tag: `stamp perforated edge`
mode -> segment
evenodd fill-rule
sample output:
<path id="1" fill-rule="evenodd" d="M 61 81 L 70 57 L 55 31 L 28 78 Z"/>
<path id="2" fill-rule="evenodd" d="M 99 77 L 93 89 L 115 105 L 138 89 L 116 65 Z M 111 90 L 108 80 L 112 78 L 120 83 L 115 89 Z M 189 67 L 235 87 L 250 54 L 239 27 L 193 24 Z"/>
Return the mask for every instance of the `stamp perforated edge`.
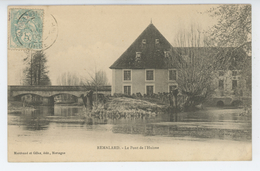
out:
<path id="1" fill-rule="evenodd" d="M 45 13 L 45 9 L 41 7 L 42 8 L 31 8 L 28 6 L 23 6 L 19 7 L 15 6 L 8 6 L 8 11 L 7 9 L 8 15 L 7 14 L 8 20 L 7 19 L 8 24 L 8 29 L 7 27 L 8 31 L 7 44 L 8 50 L 17 51 L 23 51 L 34 50 L 36 49 L 22 48 L 11 48 L 10 46 L 11 30 L 11 20 L 10 22 L 11 18 L 10 13 L 11 13 L 11 9 L 21 9 L 36 10 L 43 10 L 43 14 L 42 29 L 42 33 L 44 36 L 44 30 L 45 26 L 44 28 Z"/>

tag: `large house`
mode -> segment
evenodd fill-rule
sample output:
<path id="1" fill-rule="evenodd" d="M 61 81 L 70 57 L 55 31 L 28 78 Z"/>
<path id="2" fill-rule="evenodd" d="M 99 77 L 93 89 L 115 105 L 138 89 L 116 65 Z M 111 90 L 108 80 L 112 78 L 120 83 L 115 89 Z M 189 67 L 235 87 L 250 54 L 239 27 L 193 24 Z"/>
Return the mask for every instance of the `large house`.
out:
<path id="1" fill-rule="evenodd" d="M 224 104 L 231 103 L 235 96 L 240 95 L 245 96 L 250 96 L 250 91 L 249 91 L 251 84 L 246 84 L 245 80 L 241 78 L 240 67 L 236 64 L 241 63 L 241 59 L 247 55 L 243 49 L 218 47 L 199 47 L 195 48 L 187 47 L 173 47 L 152 23 L 151 23 L 130 46 L 109 68 L 112 69 L 112 94 L 117 93 L 132 95 L 133 93 L 150 94 L 161 92 L 169 92 L 173 89 L 177 88 L 178 71 L 178 67 L 189 62 L 191 54 L 199 53 L 198 57 L 202 55 L 207 57 L 217 54 L 221 62 L 228 58 L 237 59 L 233 61 L 232 60 L 228 69 L 217 71 L 215 80 L 216 88 L 214 97 L 215 99 L 215 103 L 219 103 L 223 102 Z"/>
<path id="2" fill-rule="evenodd" d="M 117 93 L 122 93 L 130 95 L 134 93 L 151 94 L 161 92 L 168 92 L 172 89 L 175 89 L 177 86 L 178 71 L 177 69 L 178 65 L 177 63 L 183 60 L 179 55 L 172 50 L 173 47 L 171 45 L 162 34 L 158 31 L 156 27 L 151 23 L 132 44 L 110 67 L 112 70 L 112 94 Z"/>

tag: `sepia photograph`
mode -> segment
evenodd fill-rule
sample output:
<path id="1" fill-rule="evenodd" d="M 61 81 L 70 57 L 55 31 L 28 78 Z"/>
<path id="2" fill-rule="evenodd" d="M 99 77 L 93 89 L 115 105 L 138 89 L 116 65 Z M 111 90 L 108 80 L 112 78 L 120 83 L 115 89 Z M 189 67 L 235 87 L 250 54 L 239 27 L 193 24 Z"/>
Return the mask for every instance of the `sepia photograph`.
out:
<path id="1" fill-rule="evenodd" d="M 86 5 L 8 6 L 7 13 L 7 74 L 8 101 L 7 128 L 8 162 L 107 162 L 170 161 L 252 161 L 252 17 L 250 4 L 210 4 L 206 5 Z"/>

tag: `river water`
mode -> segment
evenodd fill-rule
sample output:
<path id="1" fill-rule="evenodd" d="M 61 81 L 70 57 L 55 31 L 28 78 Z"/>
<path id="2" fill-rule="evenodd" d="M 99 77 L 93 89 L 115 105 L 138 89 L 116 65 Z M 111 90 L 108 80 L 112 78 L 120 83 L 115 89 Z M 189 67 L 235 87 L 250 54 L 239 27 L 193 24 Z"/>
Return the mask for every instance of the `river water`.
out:
<path id="1" fill-rule="evenodd" d="M 242 115 L 242 109 L 223 109 L 205 110 L 196 112 L 184 113 L 179 113 L 175 115 L 170 115 L 166 113 L 162 113 L 157 115 L 127 116 L 113 115 L 92 115 L 86 114 L 84 107 L 80 106 L 69 106 L 55 105 L 54 107 L 42 106 L 35 107 L 34 110 L 26 108 L 21 111 L 12 112 L 8 113 L 8 128 L 9 152 L 11 147 L 15 149 L 23 145 L 29 148 L 34 146 L 39 148 L 47 144 L 48 145 L 52 144 L 58 146 L 67 143 L 67 146 L 81 144 L 95 144 L 95 148 L 99 146 L 118 145 L 124 149 L 124 144 L 135 144 L 139 145 L 147 144 L 151 144 L 156 148 L 160 146 L 174 144 L 194 142 L 198 143 L 202 142 L 210 144 L 213 142 L 228 144 L 232 144 L 251 145 L 251 118 Z M 51 148 L 46 145 L 47 150 Z"/>

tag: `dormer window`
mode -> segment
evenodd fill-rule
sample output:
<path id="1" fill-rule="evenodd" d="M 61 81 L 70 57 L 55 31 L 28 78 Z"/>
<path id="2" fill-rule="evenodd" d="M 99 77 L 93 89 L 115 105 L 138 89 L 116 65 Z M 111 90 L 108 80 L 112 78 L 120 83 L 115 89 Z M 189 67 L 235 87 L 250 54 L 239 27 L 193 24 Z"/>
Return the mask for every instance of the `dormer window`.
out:
<path id="1" fill-rule="evenodd" d="M 170 56 L 170 51 L 164 51 L 164 56 L 165 58 L 169 58 Z"/>
<path id="2" fill-rule="evenodd" d="M 159 40 L 160 39 L 155 39 L 155 43 L 156 45 L 160 43 Z"/>
<path id="3" fill-rule="evenodd" d="M 141 58 L 141 52 L 136 52 L 136 61 L 139 61 Z"/>
<path id="4" fill-rule="evenodd" d="M 142 42 L 143 45 L 147 44 L 146 43 L 146 39 L 143 39 Z"/>

